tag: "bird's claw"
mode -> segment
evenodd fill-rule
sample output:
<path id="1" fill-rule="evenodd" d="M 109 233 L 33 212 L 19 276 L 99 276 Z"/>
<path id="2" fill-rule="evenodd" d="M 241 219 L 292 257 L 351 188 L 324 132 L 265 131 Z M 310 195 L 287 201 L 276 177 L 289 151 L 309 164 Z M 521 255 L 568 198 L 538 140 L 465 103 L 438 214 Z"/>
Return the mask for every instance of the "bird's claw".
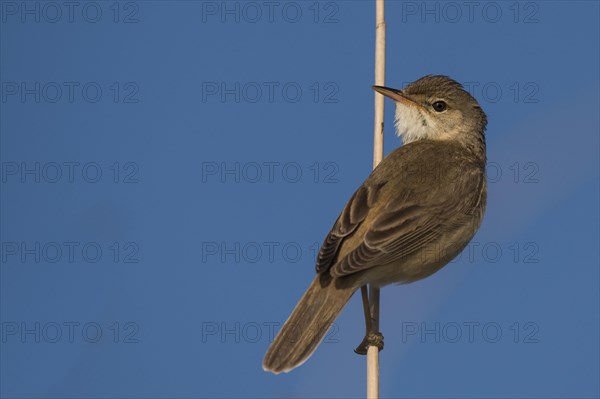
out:
<path id="1" fill-rule="evenodd" d="M 379 350 L 379 351 L 383 350 L 384 346 L 384 339 L 383 335 L 379 332 L 369 332 L 363 339 L 359 346 L 354 350 L 356 354 L 362 355 L 366 355 L 368 351 L 368 346 L 376 346 Z"/>

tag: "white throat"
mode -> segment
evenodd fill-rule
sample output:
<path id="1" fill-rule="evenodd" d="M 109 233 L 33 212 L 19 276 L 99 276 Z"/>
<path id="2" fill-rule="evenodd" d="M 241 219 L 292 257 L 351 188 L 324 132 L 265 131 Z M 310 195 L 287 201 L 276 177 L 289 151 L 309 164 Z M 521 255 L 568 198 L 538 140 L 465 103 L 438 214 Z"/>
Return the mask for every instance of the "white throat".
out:
<path id="1" fill-rule="evenodd" d="M 419 110 L 415 107 L 396 102 L 395 124 L 396 130 L 396 135 L 402 139 L 404 145 L 420 139 L 428 138 L 431 134 L 431 132 L 436 132 L 436 123 L 427 113 Z"/>

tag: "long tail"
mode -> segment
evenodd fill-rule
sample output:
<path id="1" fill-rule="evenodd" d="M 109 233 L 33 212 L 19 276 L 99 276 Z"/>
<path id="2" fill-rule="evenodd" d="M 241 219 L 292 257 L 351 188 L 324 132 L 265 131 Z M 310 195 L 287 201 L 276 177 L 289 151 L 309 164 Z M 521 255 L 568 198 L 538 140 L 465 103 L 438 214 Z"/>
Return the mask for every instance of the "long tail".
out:
<path id="1" fill-rule="evenodd" d="M 266 353 L 263 362 L 263 370 L 275 373 L 287 372 L 300 365 L 308 359 L 316 349 L 328 330 L 352 295 L 357 289 L 353 286 L 342 287 L 327 275 L 317 275 L 297 305 Z"/>

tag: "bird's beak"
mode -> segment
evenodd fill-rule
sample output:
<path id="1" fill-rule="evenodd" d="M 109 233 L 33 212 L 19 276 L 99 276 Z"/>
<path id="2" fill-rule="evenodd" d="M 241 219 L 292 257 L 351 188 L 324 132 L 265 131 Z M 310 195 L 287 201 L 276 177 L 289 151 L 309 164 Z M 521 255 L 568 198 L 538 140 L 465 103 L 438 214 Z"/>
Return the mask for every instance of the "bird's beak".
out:
<path id="1" fill-rule="evenodd" d="M 373 89 L 379 93 L 397 102 L 400 102 L 409 106 L 414 106 L 419 108 L 423 108 L 420 104 L 414 101 L 404 94 L 402 90 L 389 88 L 382 86 L 372 86 Z"/>

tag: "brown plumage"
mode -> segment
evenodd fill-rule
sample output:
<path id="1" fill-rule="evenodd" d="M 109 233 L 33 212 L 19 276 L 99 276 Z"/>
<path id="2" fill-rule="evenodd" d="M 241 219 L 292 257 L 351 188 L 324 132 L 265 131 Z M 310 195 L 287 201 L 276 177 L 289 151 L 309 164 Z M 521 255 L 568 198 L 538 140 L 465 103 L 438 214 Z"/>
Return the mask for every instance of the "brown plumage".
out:
<path id="1" fill-rule="evenodd" d="M 366 283 L 381 287 L 391 283 L 407 283 L 427 277 L 441 268 L 461 252 L 471 239 L 480 225 L 486 205 L 485 150 L 484 132 L 487 120 L 477 101 L 456 82 L 444 76 L 425 76 L 402 90 L 374 87 L 378 91 L 395 100 L 397 105 L 397 129 L 406 144 L 388 155 L 351 197 L 322 244 L 316 266 L 317 275 L 265 355 L 263 369 L 276 373 L 289 371 L 301 364 L 311 355 L 354 292 Z"/>

